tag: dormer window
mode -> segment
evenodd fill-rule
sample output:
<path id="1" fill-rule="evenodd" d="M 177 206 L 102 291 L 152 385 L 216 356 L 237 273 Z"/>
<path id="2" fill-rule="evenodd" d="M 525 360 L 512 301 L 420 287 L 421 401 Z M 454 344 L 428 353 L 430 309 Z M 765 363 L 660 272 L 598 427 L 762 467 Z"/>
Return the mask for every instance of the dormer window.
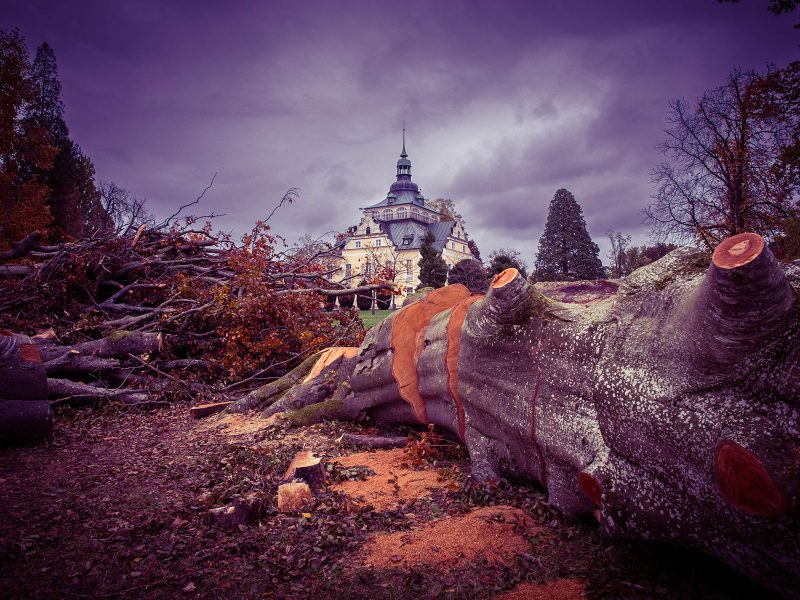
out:
<path id="1" fill-rule="evenodd" d="M 412 237 L 407 236 L 403 238 L 402 241 L 403 246 L 410 246 L 413 239 Z"/>

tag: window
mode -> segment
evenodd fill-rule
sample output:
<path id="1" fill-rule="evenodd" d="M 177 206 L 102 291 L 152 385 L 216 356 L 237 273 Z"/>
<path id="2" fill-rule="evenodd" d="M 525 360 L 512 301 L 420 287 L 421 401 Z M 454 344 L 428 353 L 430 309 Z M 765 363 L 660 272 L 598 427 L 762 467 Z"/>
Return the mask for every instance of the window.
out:
<path id="1" fill-rule="evenodd" d="M 361 248 L 361 241 L 355 241 L 355 248 Z"/>
<path id="2" fill-rule="evenodd" d="M 413 281 L 413 263 L 412 259 L 407 259 L 406 261 L 406 265 L 405 269 L 406 271 L 406 275 L 405 279 L 407 283 L 408 282 Z"/>
<path id="3" fill-rule="evenodd" d="M 372 262 L 368 259 L 365 263 L 365 274 L 368 278 L 372 276 Z"/>
<path id="4" fill-rule="evenodd" d="M 345 277 L 349 278 L 352 274 L 352 265 L 349 263 L 348 262 L 345 266 Z"/>
<path id="5" fill-rule="evenodd" d="M 456 246 L 456 243 L 455 242 L 451 242 L 451 248 L 455 250 Z"/>
<path id="6" fill-rule="evenodd" d="M 376 239 L 375 244 L 376 247 L 382 245 L 382 240 L 380 239 Z"/>
<path id="7" fill-rule="evenodd" d="M 387 221 L 392 219 L 392 210 L 390 209 L 385 209 L 383 213 L 383 216 L 384 220 L 388 220 Z"/>
<path id="8" fill-rule="evenodd" d="M 461 247 L 461 252 L 464 253 L 466 252 L 465 245 L 462 244 Z"/>
<path id="9" fill-rule="evenodd" d="M 407 210 L 403 207 L 402 207 L 397 210 L 397 219 L 403 219 L 407 218 Z"/>
<path id="10" fill-rule="evenodd" d="M 371 233 L 371 229 L 370 227 L 366 227 L 366 235 L 370 235 Z"/>
<path id="11" fill-rule="evenodd" d="M 420 211 L 417 207 L 413 207 L 411 210 L 411 218 L 421 220 L 421 216 Z"/>
<path id="12" fill-rule="evenodd" d="M 413 239 L 412 237 L 408 237 L 408 236 L 403 238 L 402 243 L 405 246 L 410 246 Z"/>
<path id="13" fill-rule="evenodd" d="M 413 294 L 413 288 L 411 287 L 407 287 L 406 290 L 406 294 L 409 295 Z"/>

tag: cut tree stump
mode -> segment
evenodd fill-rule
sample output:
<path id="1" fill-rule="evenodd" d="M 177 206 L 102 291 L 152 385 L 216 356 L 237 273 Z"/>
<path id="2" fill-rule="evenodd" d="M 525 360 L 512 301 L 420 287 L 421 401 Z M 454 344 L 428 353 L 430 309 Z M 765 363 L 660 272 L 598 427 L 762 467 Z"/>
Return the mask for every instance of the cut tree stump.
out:
<path id="1" fill-rule="evenodd" d="M 224 402 L 209 403 L 193 406 L 190 409 L 190 415 L 194 418 L 203 418 L 223 411 L 234 402 L 230 401 L 226 401 Z"/>
<path id="2" fill-rule="evenodd" d="M 279 511 L 286 513 L 300 511 L 313 501 L 313 495 L 309 486 L 306 482 L 290 482 L 279 485 L 277 496 L 277 504 Z"/>
<path id="3" fill-rule="evenodd" d="M 211 525 L 215 525 L 221 529 L 230 529 L 255 523 L 262 519 L 268 512 L 271 504 L 269 499 L 258 493 L 253 493 L 236 500 L 232 504 L 221 507 L 210 509 L 206 516 L 206 522 Z"/>
<path id="4" fill-rule="evenodd" d="M 302 451 L 297 453 L 284 474 L 281 480 L 288 481 L 295 479 L 302 479 L 312 488 L 320 488 L 325 486 L 325 463 L 323 458 L 315 456 L 312 451 Z"/>

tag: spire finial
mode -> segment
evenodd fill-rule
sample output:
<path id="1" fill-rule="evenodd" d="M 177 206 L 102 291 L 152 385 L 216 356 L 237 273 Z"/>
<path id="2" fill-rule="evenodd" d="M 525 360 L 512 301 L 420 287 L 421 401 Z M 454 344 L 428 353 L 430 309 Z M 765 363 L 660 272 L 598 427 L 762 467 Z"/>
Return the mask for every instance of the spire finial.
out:
<path id="1" fill-rule="evenodd" d="M 402 150 L 401 157 L 407 157 L 407 155 L 405 147 L 405 122 L 403 119 L 403 146 Z"/>

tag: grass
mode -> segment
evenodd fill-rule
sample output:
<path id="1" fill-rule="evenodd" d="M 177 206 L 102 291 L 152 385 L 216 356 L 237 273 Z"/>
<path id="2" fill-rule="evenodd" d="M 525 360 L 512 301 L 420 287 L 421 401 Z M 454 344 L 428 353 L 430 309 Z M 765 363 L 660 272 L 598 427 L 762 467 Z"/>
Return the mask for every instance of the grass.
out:
<path id="1" fill-rule="evenodd" d="M 376 310 L 374 314 L 368 310 L 366 311 L 360 311 L 360 317 L 367 331 L 392 313 L 394 311 L 388 310 Z"/>

